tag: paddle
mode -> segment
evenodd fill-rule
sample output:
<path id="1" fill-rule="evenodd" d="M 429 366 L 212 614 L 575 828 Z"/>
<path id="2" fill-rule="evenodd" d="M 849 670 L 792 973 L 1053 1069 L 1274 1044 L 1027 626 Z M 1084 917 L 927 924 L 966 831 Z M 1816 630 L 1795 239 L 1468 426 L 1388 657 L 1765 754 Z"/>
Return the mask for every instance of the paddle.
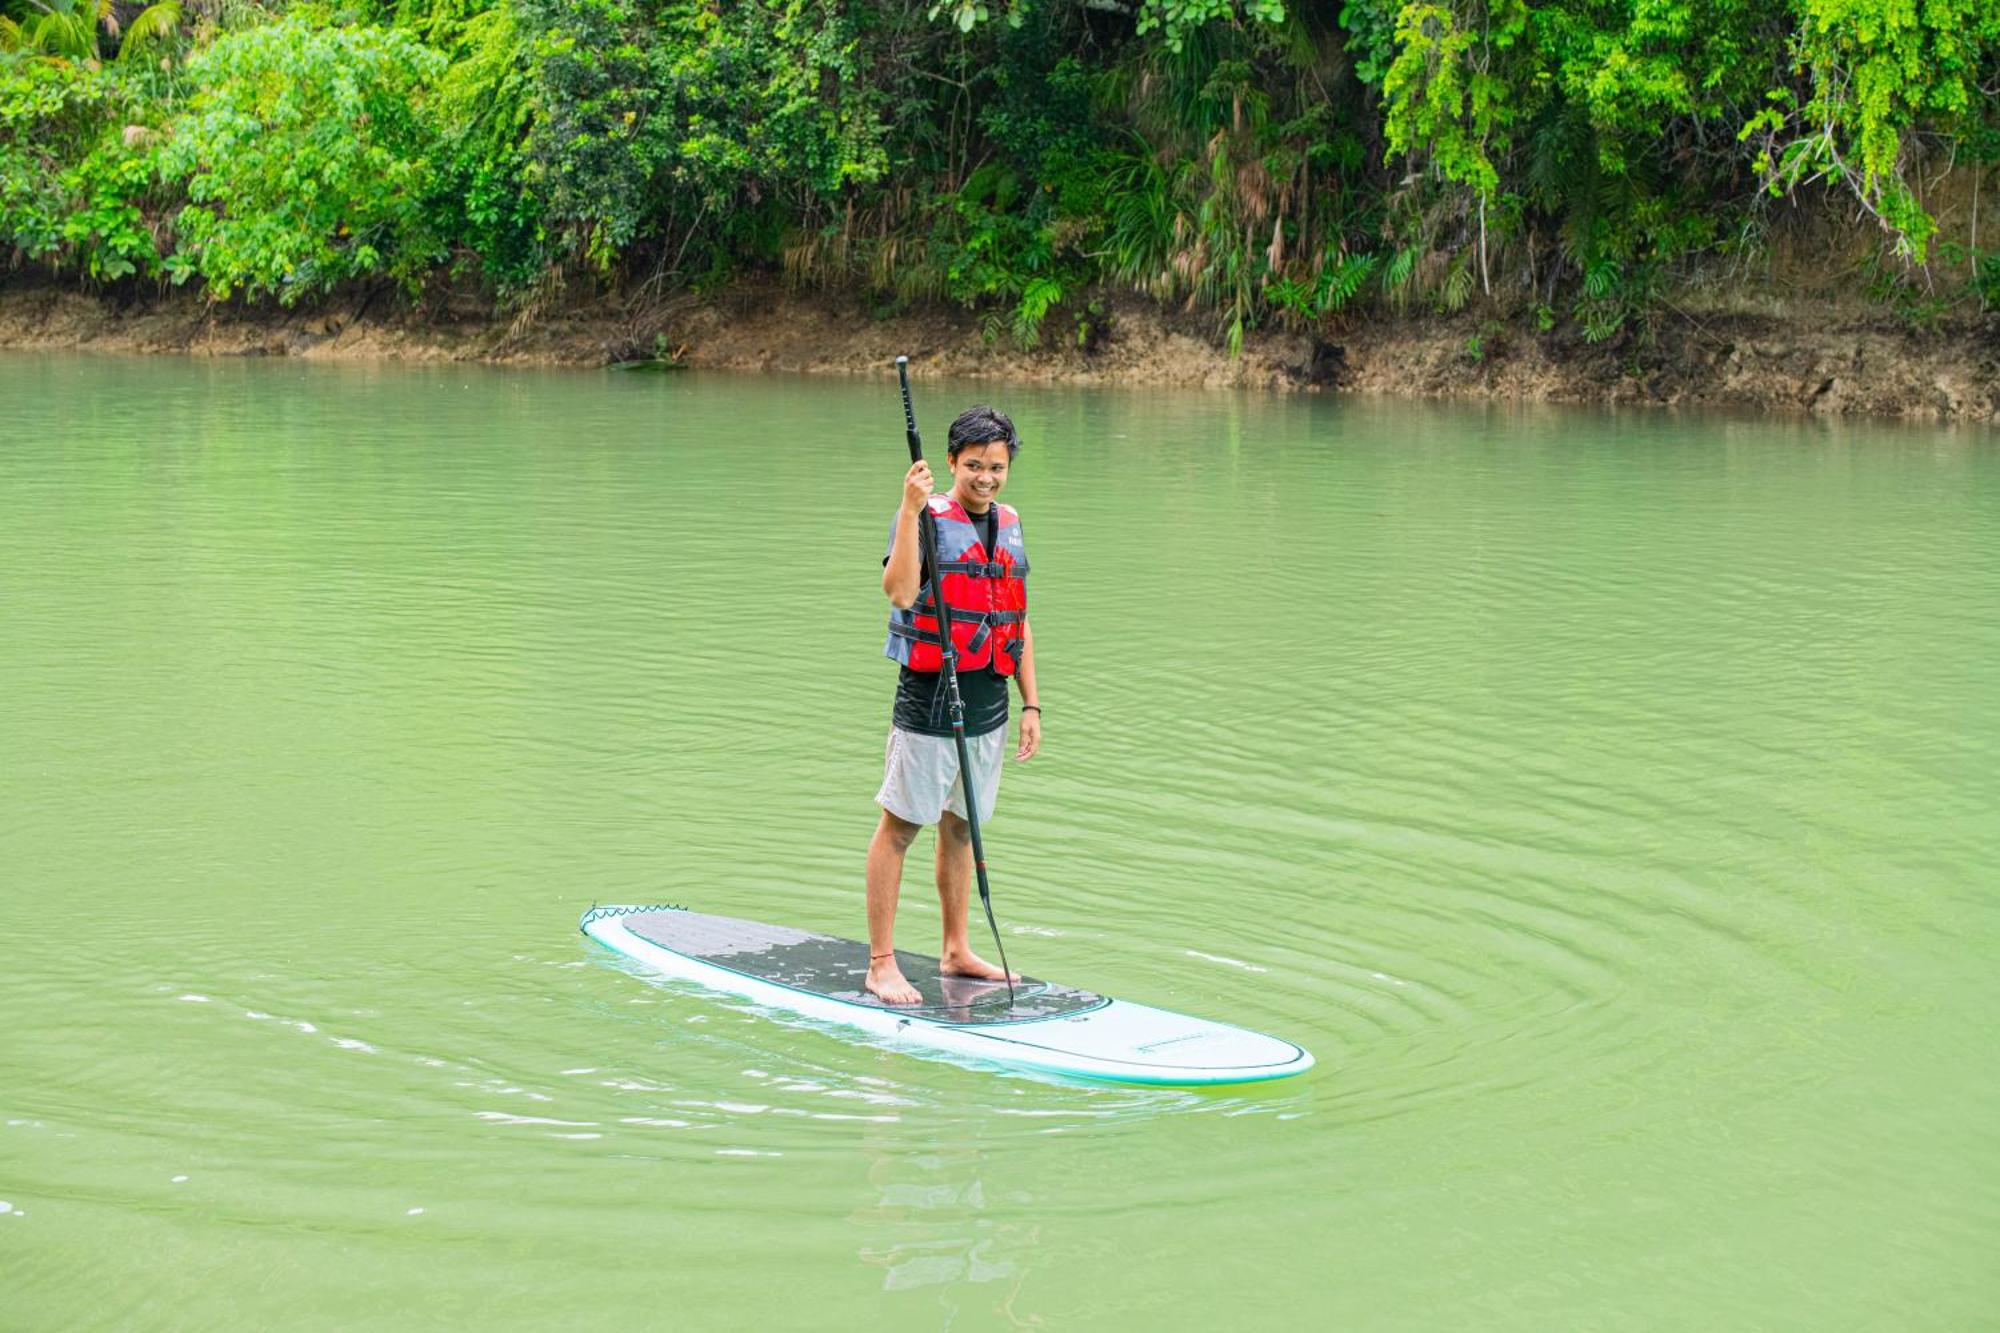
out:
<path id="1" fill-rule="evenodd" d="M 923 568 L 938 622 L 942 657 L 942 671 L 973 853 L 979 895 L 1000 956 L 1001 970 L 1006 974 L 1010 1008 L 1015 1001 L 1014 985 L 992 907 L 968 745 L 964 731 L 964 712 L 957 673 L 957 652 L 953 635 L 951 611 L 943 595 L 941 576 L 936 572 L 943 559 L 933 516 L 927 504 L 920 512 Z M 922 460 L 922 445 L 914 414 L 907 370 L 908 356 L 897 356 L 896 363 L 900 381 L 908 447 L 912 464 Z"/>

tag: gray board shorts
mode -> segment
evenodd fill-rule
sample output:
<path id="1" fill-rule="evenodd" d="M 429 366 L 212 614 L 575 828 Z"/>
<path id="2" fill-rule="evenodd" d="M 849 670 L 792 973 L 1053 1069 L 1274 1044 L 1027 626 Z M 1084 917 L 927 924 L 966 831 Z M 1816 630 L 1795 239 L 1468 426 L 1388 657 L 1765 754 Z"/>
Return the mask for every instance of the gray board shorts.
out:
<path id="1" fill-rule="evenodd" d="M 886 747 L 884 779 L 875 801 L 892 815 L 918 825 L 936 824 L 946 808 L 963 820 L 966 812 L 954 738 L 921 734 L 892 726 Z M 984 734 L 967 738 L 981 823 L 991 821 L 996 805 L 1008 729 L 1004 724 Z"/>

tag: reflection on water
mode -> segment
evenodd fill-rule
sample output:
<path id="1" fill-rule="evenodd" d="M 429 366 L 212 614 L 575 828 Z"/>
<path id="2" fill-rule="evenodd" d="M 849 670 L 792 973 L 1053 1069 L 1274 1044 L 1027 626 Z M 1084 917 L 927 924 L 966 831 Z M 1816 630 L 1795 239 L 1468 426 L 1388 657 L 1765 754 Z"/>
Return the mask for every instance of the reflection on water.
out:
<path id="1" fill-rule="evenodd" d="M 853 936 L 890 687 L 875 570 L 903 450 L 892 383 L 0 358 L 12 429 L 0 455 L 0 1236 L 10 1316 L 27 1327 L 453 1323 L 605 1327 L 687 1310 L 709 1326 L 1031 1327 L 1601 1324 L 1972 1327 L 1989 1313 L 2000 1137 L 1983 1111 L 2000 1087 L 1984 1045 L 2000 913 L 1986 885 L 2000 852 L 2000 454 L 1989 437 L 1853 426 L 1251 397 L 919 384 L 925 425 L 976 398 L 1000 400 L 1026 441 L 1010 489 L 1035 544 L 1035 620 L 1048 726 L 1044 755 L 1008 771 L 988 850 L 1010 957 L 1033 975 L 1297 1038 L 1321 1063 L 1295 1083 L 1202 1093 L 1069 1084 L 927 1059 L 681 987 L 640 983 L 573 928 L 591 902 L 660 901 Z M 920 854 L 905 881 L 903 940 L 925 948 L 936 911 Z M 775 462 L 774 443 L 804 439 L 811 465 Z"/>
<path id="2" fill-rule="evenodd" d="M 980 1293 L 978 1309 L 998 1311 L 1012 1327 L 1037 1327 L 1041 1318 L 1016 1311 L 1025 1272 L 1034 1267 L 1042 1229 L 1033 1219 L 1037 1203 L 1028 1191 L 1008 1188 L 992 1177 L 999 1165 L 974 1147 L 910 1155 L 900 1143 L 879 1140 L 862 1144 L 868 1166 L 867 1181 L 879 1196 L 874 1205 L 856 1210 L 850 1219 L 866 1240 L 857 1253 L 863 1263 L 881 1269 L 882 1290 L 895 1293 L 918 1288 L 1000 1283 L 997 1296 Z M 949 1312 L 958 1313 L 958 1300 L 946 1294 Z"/>

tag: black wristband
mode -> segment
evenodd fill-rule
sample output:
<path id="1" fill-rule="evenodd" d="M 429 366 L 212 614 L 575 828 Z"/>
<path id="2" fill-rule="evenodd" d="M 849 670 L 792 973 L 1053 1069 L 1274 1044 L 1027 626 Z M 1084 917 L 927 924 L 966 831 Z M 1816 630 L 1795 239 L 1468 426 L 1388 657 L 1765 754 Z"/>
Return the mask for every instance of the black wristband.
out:
<path id="1" fill-rule="evenodd" d="M 1021 706 L 1023 711 L 1042 711 L 1041 706 L 1025 704 Z"/>

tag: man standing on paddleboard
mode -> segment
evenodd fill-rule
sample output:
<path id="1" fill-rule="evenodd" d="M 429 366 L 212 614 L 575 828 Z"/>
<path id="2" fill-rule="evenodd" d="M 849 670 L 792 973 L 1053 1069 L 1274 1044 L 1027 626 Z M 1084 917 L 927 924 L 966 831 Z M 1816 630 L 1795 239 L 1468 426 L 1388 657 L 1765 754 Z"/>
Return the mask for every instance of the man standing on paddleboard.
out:
<path id="1" fill-rule="evenodd" d="M 922 998 L 897 966 L 892 940 L 904 858 L 923 825 L 936 824 L 936 880 L 944 918 L 940 968 L 946 974 L 1000 980 L 1008 974 L 972 953 L 967 936 L 973 853 L 942 671 L 942 654 L 931 588 L 925 586 L 920 515 L 929 507 L 942 549 L 941 580 L 958 652 L 958 676 L 979 821 L 989 820 L 995 807 L 1008 723 L 1008 679 L 1016 681 L 1024 702 L 1015 760 L 1026 761 L 1040 749 L 1041 723 L 1025 597 L 1028 564 L 1018 512 L 996 501 L 1019 445 L 1009 417 L 980 405 L 963 412 L 949 428 L 948 457 L 953 485 L 947 494 L 935 495 L 929 463 L 917 460 L 908 470 L 884 565 L 882 586 L 892 605 L 885 654 L 900 665 L 883 781 L 875 800 L 883 809 L 867 858 L 867 910 L 871 955 L 865 988 L 888 1004 L 913 1004 Z"/>

